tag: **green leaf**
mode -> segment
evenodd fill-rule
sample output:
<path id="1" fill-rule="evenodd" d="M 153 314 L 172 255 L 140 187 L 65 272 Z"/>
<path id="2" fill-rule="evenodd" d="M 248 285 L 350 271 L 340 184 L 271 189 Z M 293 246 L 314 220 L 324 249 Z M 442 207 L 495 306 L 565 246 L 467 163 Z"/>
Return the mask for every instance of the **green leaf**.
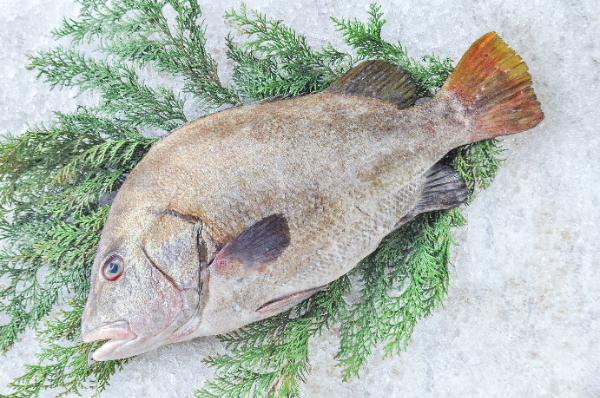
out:
<path id="1" fill-rule="evenodd" d="M 352 57 L 336 50 L 330 45 L 320 51 L 316 51 L 309 46 L 304 35 L 299 35 L 280 21 L 269 19 L 264 15 L 251 10 L 249 15 L 243 4 L 239 12 L 232 10 L 225 14 L 225 19 L 236 28 L 239 34 L 253 39 L 237 46 L 231 34 L 227 37 L 228 58 L 235 62 L 233 78 L 239 90 L 245 97 L 255 100 L 276 96 L 295 96 L 323 90 L 350 68 Z"/>
<path id="2" fill-rule="evenodd" d="M 147 86 L 139 79 L 134 68 L 122 62 L 110 64 L 109 62 L 88 57 L 77 51 L 59 47 L 52 50 L 38 54 L 32 58 L 32 65 L 40 71 L 38 77 L 45 76 L 46 80 L 53 87 L 59 86 L 78 87 L 80 92 L 97 90 L 102 96 L 102 100 L 96 112 L 106 117 L 118 118 L 121 126 L 128 128 L 140 127 L 144 128 L 153 127 L 169 131 L 188 121 L 183 112 L 184 100 L 175 94 L 172 88 L 158 86 L 154 89 Z"/>
<path id="3" fill-rule="evenodd" d="M 223 87 L 217 74 L 217 65 L 213 58 L 206 52 L 206 27 L 201 20 L 202 14 L 196 0 L 172 0 L 160 1 L 152 0 L 104 2 L 103 1 L 82 1 L 83 6 L 79 20 L 64 20 L 62 29 L 55 31 L 57 37 L 70 36 L 75 44 L 96 39 L 100 40 L 99 52 L 114 56 L 123 61 L 130 61 L 141 67 L 150 64 L 158 71 L 166 72 L 175 77 L 183 77 L 184 81 L 183 91 L 191 94 L 208 110 L 217 108 L 225 104 L 234 105 L 241 104 L 235 89 Z M 167 7 L 175 12 L 174 29 L 170 28 L 166 13 Z"/>

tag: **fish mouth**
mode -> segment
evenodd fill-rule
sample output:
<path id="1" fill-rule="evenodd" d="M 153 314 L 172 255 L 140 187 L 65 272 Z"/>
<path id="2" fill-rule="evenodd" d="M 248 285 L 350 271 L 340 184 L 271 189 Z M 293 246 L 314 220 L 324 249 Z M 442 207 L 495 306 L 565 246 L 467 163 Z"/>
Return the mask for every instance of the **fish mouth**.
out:
<path id="1" fill-rule="evenodd" d="M 82 339 L 85 343 L 89 343 L 99 341 L 108 341 L 93 353 L 92 358 L 97 361 L 104 361 L 116 359 L 120 359 L 125 357 L 132 356 L 125 353 L 119 353 L 121 347 L 137 339 L 138 336 L 130 329 L 128 321 L 114 321 L 93 329 L 84 331 L 82 335 Z"/>

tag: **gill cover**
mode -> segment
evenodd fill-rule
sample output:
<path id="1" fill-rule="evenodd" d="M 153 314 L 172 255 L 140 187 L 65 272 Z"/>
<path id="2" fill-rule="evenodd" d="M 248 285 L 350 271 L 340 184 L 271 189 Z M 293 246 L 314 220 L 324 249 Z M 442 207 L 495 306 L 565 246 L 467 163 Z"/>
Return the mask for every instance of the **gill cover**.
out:
<path id="1" fill-rule="evenodd" d="M 159 213 L 141 237 L 141 243 L 145 254 L 155 267 L 176 285 L 180 290 L 191 289 L 199 291 L 201 278 L 199 270 L 200 256 L 198 249 L 198 236 L 202 221 L 191 216 L 184 215 L 172 210 L 168 210 Z"/>
<path id="2" fill-rule="evenodd" d="M 203 269 L 199 244 L 201 242 L 202 224 L 201 220 L 196 217 L 182 214 L 173 210 L 165 210 L 157 215 L 154 221 L 144 233 L 141 240 L 144 253 L 153 266 L 167 278 L 180 290 L 184 303 L 184 307 L 176 325 L 171 326 L 172 335 L 167 338 L 169 343 L 181 340 L 193 332 L 196 324 L 200 322 L 201 297 L 202 293 Z"/>

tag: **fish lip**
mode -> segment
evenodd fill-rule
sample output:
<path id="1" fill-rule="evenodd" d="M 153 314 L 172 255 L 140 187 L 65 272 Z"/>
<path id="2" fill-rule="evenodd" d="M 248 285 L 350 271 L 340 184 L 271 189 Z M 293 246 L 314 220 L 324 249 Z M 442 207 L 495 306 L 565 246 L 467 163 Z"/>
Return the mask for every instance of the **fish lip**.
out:
<path id="1" fill-rule="evenodd" d="M 131 340 L 138 337 L 129 327 L 129 323 L 126 321 L 114 321 L 100 326 L 90 330 L 85 330 L 82 335 L 82 340 L 87 343 L 105 340 Z"/>
<path id="2" fill-rule="evenodd" d="M 139 337 L 131 330 L 127 321 L 115 321 L 103 325 L 90 330 L 84 331 L 81 337 L 85 343 L 89 343 L 99 341 L 108 341 L 94 352 L 92 358 L 97 361 L 103 361 L 112 359 L 116 359 L 120 356 L 111 356 L 112 353 L 122 346 L 135 340 Z"/>

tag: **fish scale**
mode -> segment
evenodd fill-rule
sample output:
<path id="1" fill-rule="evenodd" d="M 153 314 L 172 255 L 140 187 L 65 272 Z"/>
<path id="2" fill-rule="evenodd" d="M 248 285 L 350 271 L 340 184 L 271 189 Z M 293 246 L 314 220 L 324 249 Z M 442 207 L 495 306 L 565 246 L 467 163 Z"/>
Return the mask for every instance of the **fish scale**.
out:
<path id="1" fill-rule="evenodd" d="M 288 309 L 354 268 L 360 260 L 373 251 L 387 234 L 420 212 L 450 208 L 462 204 L 468 195 L 465 182 L 449 167 L 438 163 L 453 147 L 529 129 L 544 119 L 524 63 L 495 33 L 489 33 L 472 45 L 436 97 L 415 107 L 417 86 L 405 70 L 381 61 L 364 61 L 321 93 L 291 99 L 265 101 L 220 112 L 182 126 L 157 143 L 127 177 L 112 205 L 92 268 L 91 290 L 82 320 L 84 341 L 110 340 L 94 353 L 94 360 L 121 359 L 162 345 L 200 336 L 225 333 Z"/>
<path id="2" fill-rule="evenodd" d="M 358 128 L 314 129 L 306 137 L 299 128 L 306 129 L 311 123 L 306 122 L 312 115 L 301 115 L 314 102 L 327 104 L 332 98 L 323 99 L 316 96 L 287 101 L 285 105 L 286 117 L 300 118 L 304 123 L 290 123 L 294 128 L 294 147 L 304 138 L 303 147 L 311 150 L 303 154 L 304 164 L 311 164 L 311 160 L 328 159 L 329 168 L 340 172 L 339 176 L 330 175 L 332 180 L 337 180 L 338 184 L 325 184 L 328 191 L 315 193 L 314 181 L 320 181 L 324 175 L 315 176 L 315 170 L 323 171 L 322 167 L 296 169 L 294 164 L 284 163 L 273 180 L 263 178 L 262 184 L 267 184 L 243 195 L 233 194 L 222 188 L 215 196 L 225 197 L 232 201 L 224 203 L 225 211 L 218 214 L 224 233 L 215 234 L 216 238 L 226 241 L 256 220 L 274 213 L 283 213 L 290 222 L 290 234 L 292 242 L 305 248 L 285 254 L 275 263 L 270 266 L 272 272 L 260 278 L 245 280 L 245 302 L 251 297 L 255 308 L 275 297 L 284 296 L 296 291 L 299 279 L 310 288 L 322 285 L 344 274 L 362 258 L 373 250 L 384 236 L 418 200 L 417 183 L 412 184 L 412 191 L 401 188 L 407 177 L 397 172 L 392 162 L 402 162 L 408 170 L 403 150 L 390 148 L 393 143 L 393 130 L 383 135 L 378 127 L 382 120 L 369 120 Z M 278 189 L 281 172 L 289 179 L 294 175 L 296 183 L 286 196 L 308 205 L 316 197 L 324 197 L 330 210 L 324 217 L 322 212 L 316 212 L 309 206 L 291 206 L 286 202 L 256 207 L 255 202 L 269 203 L 274 197 L 268 192 Z M 243 159 L 244 174 L 232 176 L 236 187 L 243 187 L 244 176 L 251 175 L 264 166 L 256 158 L 277 158 L 260 151 L 243 151 L 243 156 L 232 149 L 233 159 Z M 373 99 L 356 104 L 356 99 L 338 94 L 322 94 L 323 97 L 333 97 L 338 106 L 357 109 L 356 113 L 364 115 Z M 402 119 L 396 117 L 397 110 L 391 103 L 377 104 L 376 115 L 395 120 L 401 125 Z M 271 129 L 271 142 L 281 136 L 283 144 L 272 144 L 268 151 L 282 152 L 286 149 L 286 129 Z M 377 164 L 377 146 L 385 148 L 385 165 L 366 169 L 359 174 L 357 165 Z M 206 190 L 216 186 L 221 174 L 203 175 Z M 391 187 L 401 190 L 405 206 L 396 206 L 395 193 L 387 191 Z M 206 201 L 201 197 L 187 208 L 177 208 L 182 212 L 201 208 Z M 405 133 L 402 146 L 419 147 L 419 143 L 406 142 L 407 137 L 421 138 L 419 133 Z M 357 174 L 363 176 L 348 193 L 347 180 Z M 206 213 L 200 211 L 194 214 L 210 224 L 211 209 L 207 209 Z M 420 167 L 425 170 L 438 159 L 425 159 Z M 339 235 L 342 230 L 357 228 L 357 235 Z M 345 140 L 337 140 L 335 134 L 338 129 L 345 129 Z M 274 102 L 260 107 L 277 107 L 280 119 L 283 112 Z M 312 110 L 312 114 L 322 120 L 325 116 Z M 254 129 L 241 129 L 244 134 L 251 134 Z M 370 209 L 366 212 L 357 210 L 357 206 Z M 218 136 L 212 139 L 221 139 L 221 146 L 228 145 Z M 231 309 L 234 313 L 239 306 L 237 302 Z M 233 313 L 232 317 L 248 322 Z M 419 151 L 424 156 L 428 156 L 428 151 Z M 201 126 L 189 126 L 202 131 Z M 323 126 L 331 127 L 331 120 Z M 226 310 L 221 307 L 219 317 Z M 405 199 L 412 193 L 411 201 Z M 323 231 L 318 236 L 313 231 Z M 380 142 L 373 142 L 374 135 Z M 255 112 L 251 107 L 246 112 Z M 230 140 L 241 140 L 237 137 Z"/>

